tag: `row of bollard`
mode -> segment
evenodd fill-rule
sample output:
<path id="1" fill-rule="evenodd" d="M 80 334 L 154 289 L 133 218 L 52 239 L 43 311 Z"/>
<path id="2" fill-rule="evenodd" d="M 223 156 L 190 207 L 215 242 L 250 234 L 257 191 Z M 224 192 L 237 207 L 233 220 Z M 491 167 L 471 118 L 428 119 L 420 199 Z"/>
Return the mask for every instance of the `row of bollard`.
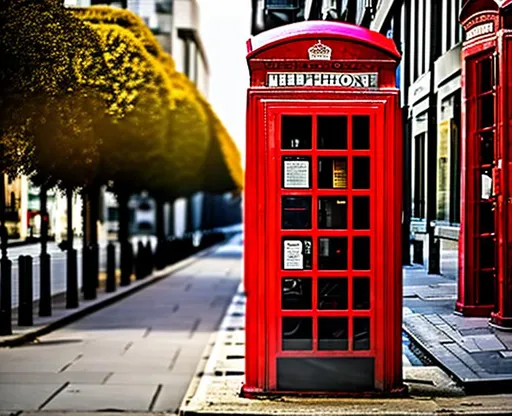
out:
<path id="1" fill-rule="evenodd" d="M 194 254 L 199 251 L 224 240 L 225 234 L 217 232 L 208 232 L 202 235 L 199 243 L 190 235 L 159 242 L 154 253 L 149 241 L 145 244 L 138 242 L 136 256 L 131 243 L 126 243 L 122 246 L 120 267 L 121 271 L 120 286 L 129 286 L 131 282 L 133 273 L 136 280 L 141 280 L 152 274 L 154 269 L 161 270 Z M 18 258 L 18 299 L 17 320 L 18 326 L 33 326 L 33 257 L 23 255 Z M 0 263 L 1 272 L 0 285 L 0 336 L 13 334 L 11 321 L 12 311 L 11 289 L 12 263 L 8 258 L 1 258 Z M 96 299 L 99 286 L 99 245 L 90 245 L 83 248 L 83 285 L 82 289 L 84 301 Z M 51 272 L 51 259 L 49 254 L 45 253 L 40 255 L 40 275 L 39 316 L 47 317 L 52 315 Z M 79 289 L 77 285 L 77 249 L 67 249 L 66 309 L 79 307 Z M 117 290 L 116 268 L 116 246 L 110 242 L 107 246 L 107 256 L 105 290 L 108 294 Z"/>

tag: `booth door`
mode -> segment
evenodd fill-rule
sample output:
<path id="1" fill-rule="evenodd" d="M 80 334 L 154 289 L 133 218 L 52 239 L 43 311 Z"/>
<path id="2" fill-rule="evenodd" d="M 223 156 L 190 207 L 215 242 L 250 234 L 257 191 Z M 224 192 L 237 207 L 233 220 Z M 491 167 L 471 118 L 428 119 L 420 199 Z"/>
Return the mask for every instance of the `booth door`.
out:
<path id="1" fill-rule="evenodd" d="M 374 164 L 377 111 L 360 107 L 335 107 L 280 109 L 270 113 L 270 137 L 273 159 L 270 166 L 270 194 L 276 200 L 268 202 L 274 207 L 275 223 L 269 222 L 277 231 L 275 246 L 271 247 L 270 295 L 273 299 L 272 312 L 273 337 L 269 338 L 269 387 L 282 391 L 350 391 L 373 390 L 375 377 L 376 333 L 375 313 L 377 305 L 374 267 L 375 223 L 374 203 L 377 195 L 374 186 L 375 169 Z"/>
<path id="2" fill-rule="evenodd" d="M 498 146 L 496 138 L 495 105 L 495 74 L 493 68 L 493 50 L 473 57 L 468 61 L 468 68 L 467 78 L 473 81 L 468 90 L 469 102 L 474 105 L 473 109 L 467 113 L 469 132 L 468 136 L 467 175 L 467 190 L 470 194 L 468 207 L 472 214 L 466 220 L 465 227 L 471 227 L 468 233 L 470 240 L 467 254 L 473 263 L 471 270 L 465 271 L 472 276 L 472 288 L 474 292 L 474 301 L 476 305 L 493 305 L 495 301 L 495 281 L 497 273 L 496 197 L 493 191 L 493 171 L 497 166 L 497 152 Z"/>

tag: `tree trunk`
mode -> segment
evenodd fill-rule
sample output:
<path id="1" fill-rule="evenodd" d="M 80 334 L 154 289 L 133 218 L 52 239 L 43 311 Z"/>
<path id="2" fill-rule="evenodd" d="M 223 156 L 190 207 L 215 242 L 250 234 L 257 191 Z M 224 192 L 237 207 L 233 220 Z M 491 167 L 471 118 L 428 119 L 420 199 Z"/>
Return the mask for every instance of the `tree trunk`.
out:
<path id="1" fill-rule="evenodd" d="M 67 202 L 67 247 L 70 251 L 73 247 L 73 237 L 74 237 L 72 217 L 73 211 L 73 192 L 71 188 L 67 188 L 66 190 Z"/>
<path id="2" fill-rule="evenodd" d="M 129 241 L 129 234 L 128 230 L 129 222 L 129 211 L 128 206 L 129 194 L 122 191 L 118 193 L 119 217 L 118 239 L 120 246 L 120 257 L 121 279 L 121 286 L 128 286 L 131 282 L 131 276 L 133 269 L 133 252 L 132 247 Z"/>
<path id="3" fill-rule="evenodd" d="M 174 236 L 175 231 L 175 227 L 174 220 L 175 222 L 174 213 L 174 200 L 170 200 L 172 201 L 169 201 L 169 213 L 168 222 L 169 220 L 168 235 L 171 238 L 175 237 Z"/>
<path id="4" fill-rule="evenodd" d="M 5 174 L 1 173 L 0 176 L 0 241 L 2 257 L 3 258 L 7 259 L 7 253 L 8 239 L 7 230 L 5 224 L 5 208 L 6 204 L 5 195 L 6 191 L 5 186 Z"/>

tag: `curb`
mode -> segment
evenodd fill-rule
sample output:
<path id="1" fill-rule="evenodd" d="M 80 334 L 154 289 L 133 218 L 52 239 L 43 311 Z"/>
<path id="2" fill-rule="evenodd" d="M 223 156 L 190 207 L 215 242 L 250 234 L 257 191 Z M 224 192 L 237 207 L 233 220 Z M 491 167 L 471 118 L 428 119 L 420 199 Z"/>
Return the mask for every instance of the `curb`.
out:
<path id="1" fill-rule="evenodd" d="M 73 311 L 66 315 L 31 331 L 18 335 L 13 335 L 8 339 L 0 340 L 0 348 L 5 347 L 16 347 L 31 342 L 40 337 L 54 331 L 83 317 L 97 311 L 123 299 L 139 291 L 152 284 L 157 282 L 186 267 L 215 250 L 226 243 L 231 238 L 226 238 L 224 241 L 202 250 L 188 257 L 161 270 L 156 271 L 143 279 L 134 281 L 128 286 L 118 286 L 117 291 L 112 293 L 101 299 L 95 299 L 89 304 L 80 309 Z"/>
<path id="2" fill-rule="evenodd" d="M 469 380 L 461 377 L 441 360 L 431 353 L 427 347 L 417 338 L 413 332 L 408 329 L 406 325 L 402 325 L 402 329 L 407 333 L 413 343 L 438 366 L 442 369 L 459 383 L 461 384 L 464 390 L 467 395 L 479 395 L 492 394 L 509 393 L 512 389 L 512 378 L 481 378 L 477 380 Z"/>

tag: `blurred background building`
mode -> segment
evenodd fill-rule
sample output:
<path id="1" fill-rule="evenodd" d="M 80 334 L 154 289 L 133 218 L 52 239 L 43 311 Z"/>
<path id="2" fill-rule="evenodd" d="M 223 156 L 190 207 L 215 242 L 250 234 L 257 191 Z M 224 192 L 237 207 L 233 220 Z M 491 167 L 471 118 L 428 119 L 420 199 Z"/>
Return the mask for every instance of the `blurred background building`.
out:
<path id="1" fill-rule="evenodd" d="M 196 85 L 201 93 L 207 98 L 209 94 L 210 72 L 207 55 L 200 32 L 200 3 L 196 0 L 126 0 L 120 1 L 98 0 L 63 0 L 66 7 L 87 7 L 97 5 L 108 5 L 112 7 L 127 8 L 140 16 L 151 30 L 165 50 L 173 56 L 177 71 L 185 73 Z M 199 193 L 187 199 L 178 199 L 172 207 L 166 203 L 164 216 L 167 234 L 180 236 L 184 233 L 226 225 L 227 222 L 241 222 L 241 195 L 207 195 Z M 6 192 L 7 224 L 10 240 L 25 240 L 39 237 L 40 230 L 39 195 L 39 188 L 33 185 L 28 178 L 22 176 L 12 180 L 6 179 Z M 130 230 L 133 235 L 155 233 L 155 203 L 147 194 L 133 195 L 129 203 L 130 211 Z M 50 221 L 49 235 L 59 241 L 65 238 L 67 209 L 65 195 L 51 189 L 48 194 L 48 208 Z M 104 188 L 102 193 L 99 232 L 100 239 L 115 238 L 118 227 L 118 208 L 115 196 Z M 73 227 L 77 236 L 82 234 L 82 222 L 81 215 L 82 205 L 80 196 L 76 194 L 73 212 Z M 239 143 L 243 141 L 244 137 L 234 139 Z"/>
<path id="2" fill-rule="evenodd" d="M 433 240 L 440 239 L 443 248 L 456 248 L 458 239 L 460 222 L 460 160 L 461 46 L 464 34 L 458 20 L 462 0 L 442 0 L 433 2 L 429 0 L 252 0 L 252 22 L 251 27 L 253 35 L 286 24 L 304 20 L 335 20 L 360 25 L 379 32 L 394 40 L 403 57 L 397 72 L 397 84 L 401 91 L 401 105 L 403 113 L 404 141 L 404 194 L 403 259 L 405 265 L 411 262 L 411 243 L 417 248 L 415 261 L 427 261 L 433 270 L 440 254 Z"/>

